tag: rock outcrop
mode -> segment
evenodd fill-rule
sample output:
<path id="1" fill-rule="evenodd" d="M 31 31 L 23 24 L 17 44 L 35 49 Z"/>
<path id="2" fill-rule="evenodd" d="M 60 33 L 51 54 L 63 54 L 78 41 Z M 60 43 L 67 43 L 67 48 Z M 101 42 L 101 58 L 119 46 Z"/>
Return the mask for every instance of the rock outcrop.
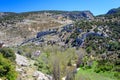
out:
<path id="1" fill-rule="evenodd" d="M 34 65 L 34 61 L 30 60 L 23 56 L 18 54 L 16 54 L 16 64 L 17 62 L 16 70 L 19 74 L 19 75 L 17 80 L 52 80 L 52 77 L 39 71 L 37 71 L 36 67 Z"/>
<path id="2" fill-rule="evenodd" d="M 29 66 L 29 62 L 27 58 L 18 54 L 16 54 L 16 63 L 20 66 Z"/>
<path id="3" fill-rule="evenodd" d="M 36 71 L 35 73 L 34 71 L 33 77 L 34 77 L 38 80 L 52 80 L 52 77 L 48 75 L 46 75 L 40 72 L 41 71 Z"/>

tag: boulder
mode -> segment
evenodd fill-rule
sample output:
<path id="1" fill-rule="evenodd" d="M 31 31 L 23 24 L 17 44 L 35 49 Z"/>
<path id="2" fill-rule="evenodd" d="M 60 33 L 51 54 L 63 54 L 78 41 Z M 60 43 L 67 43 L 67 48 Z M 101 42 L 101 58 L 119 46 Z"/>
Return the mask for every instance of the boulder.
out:
<path id="1" fill-rule="evenodd" d="M 37 79 L 38 80 L 52 80 L 52 77 L 48 75 L 41 73 L 43 72 L 37 71 L 35 73 L 34 71 L 33 77 L 36 77 Z"/>
<path id="2" fill-rule="evenodd" d="M 16 63 L 21 66 L 29 66 L 29 62 L 26 57 L 22 56 L 18 54 L 16 54 Z"/>

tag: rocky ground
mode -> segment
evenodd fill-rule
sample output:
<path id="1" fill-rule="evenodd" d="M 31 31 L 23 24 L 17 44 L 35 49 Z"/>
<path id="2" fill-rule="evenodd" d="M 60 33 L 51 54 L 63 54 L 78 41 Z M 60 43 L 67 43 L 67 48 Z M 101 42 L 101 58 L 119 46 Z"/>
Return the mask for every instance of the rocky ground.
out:
<path id="1" fill-rule="evenodd" d="M 3 12 L 1 13 L 0 11 L 0 42 L 6 43 L 4 44 L 7 46 L 14 46 L 18 45 L 25 40 L 28 39 L 35 37 L 37 33 L 43 30 L 47 30 L 53 28 L 58 28 L 67 24 L 69 24 L 73 22 L 75 20 L 88 19 L 93 20 L 94 18 L 93 14 L 89 11 L 76 11 L 78 12 L 70 11 L 71 12 L 67 11 L 35 11 L 37 12 L 32 11 L 34 12 L 19 13 L 21 14 L 13 13 L 7 13 L 9 12 L 5 13 Z"/>
<path id="2" fill-rule="evenodd" d="M 16 17 L 14 20 L 10 19 L 9 21 L 9 19 L 5 21 L 0 22 L 0 42 L 2 42 L 7 46 L 14 46 L 18 45 L 23 42 L 23 41 L 31 38 L 36 37 L 36 34 L 41 31 L 44 30 L 48 30 L 52 28 L 56 28 L 57 26 L 57 28 L 61 27 L 61 26 L 72 22 L 72 20 L 66 19 L 64 21 L 60 19 L 57 19 L 51 16 L 48 16 L 48 14 L 41 13 L 43 14 L 35 14 L 27 15 L 27 17 L 22 18 L 24 19 L 19 20 L 19 18 L 17 19 Z"/>
<path id="3" fill-rule="evenodd" d="M 29 60 L 29 59 L 21 55 L 17 54 L 16 55 L 16 62 L 17 64 L 16 68 L 16 72 L 17 70 L 19 74 L 18 79 L 19 80 L 52 80 L 52 77 L 48 75 L 41 73 L 43 72 L 37 71 L 37 70 L 35 66 L 34 65 L 34 61 L 33 60 Z"/>

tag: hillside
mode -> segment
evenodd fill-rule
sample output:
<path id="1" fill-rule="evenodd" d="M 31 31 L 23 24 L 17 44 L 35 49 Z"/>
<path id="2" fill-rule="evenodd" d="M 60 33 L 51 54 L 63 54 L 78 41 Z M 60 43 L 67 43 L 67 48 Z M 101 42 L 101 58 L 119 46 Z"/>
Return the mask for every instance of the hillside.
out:
<path id="1" fill-rule="evenodd" d="M 120 6 L 119 8 L 115 8 L 108 11 L 107 14 L 115 14 L 120 13 Z"/>
<path id="2" fill-rule="evenodd" d="M 2 41 L 10 47 L 14 52 L 16 56 L 16 64 L 18 73 L 18 79 L 22 79 L 23 80 L 27 79 L 34 80 L 34 79 L 41 80 L 39 76 L 45 76 L 41 79 L 52 80 L 106 80 L 119 80 L 120 78 L 120 12 L 119 8 L 115 8 L 117 9 L 112 9 L 106 14 L 97 16 L 93 16 L 93 14 L 89 11 L 39 11 L 33 12 L 17 13 L 15 14 L 2 16 L 2 18 L 0 18 L 0 34 L 1 41 Z M 1 53 L 5 54 L 3 53 L 9 54 L 9 52 L 5 52 L 1 45 Z M 3 75 L 2 78 L 4 79 Z M 6 59 L 6 54 L 5 57 Z M 11 61 L 11 56 L 10 59 Z"/>
<path id="3" fill-rule="evenodd" d="M 9 12 L 0 12 L 0 18 L 4 18 L 6 16 L 15 15 L 17 13 Z"/>
<path id="4" fill-rule="evenodd" d="M 1 36 L 0 34 L 1 41 L 5 43 L 7 45 L 16 45 L 21 43 L 22 41 L 36 36 L 37 32 L 48 29 L 51 29 L 53 27 L 58 27 L 62 25 L 69 24 L 73 22 L 73 20 L 77 19 L 81 20 L 79 19 L 92 19 L 94 18 L 92 14 L 88 11 L 78 12 L 80 11 L 76 12 L 60 11 L 35 11 L 37 12 L 33 12 L 17 13 L 8 13 L 10 12 L 3 13 L 5 12 L 1 13 L 0 14 L 1 18 L 0 19 L 0 32 Z"/>

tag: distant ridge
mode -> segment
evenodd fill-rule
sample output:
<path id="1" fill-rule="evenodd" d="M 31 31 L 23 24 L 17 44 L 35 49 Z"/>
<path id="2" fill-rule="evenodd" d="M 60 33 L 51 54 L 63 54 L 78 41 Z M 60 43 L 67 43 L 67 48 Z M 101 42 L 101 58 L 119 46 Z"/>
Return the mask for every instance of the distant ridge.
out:
<path id="1" fill-rule="evenodd" d="M 120 13 L 120 7 L 118 8 L 114 8 L 108 11 L 107 14 L 113 14 Z"/>
<path id="2" fill-rule="evenodd" d="M 53 10 L 41 10 L 43 11 L 38 11 L 24 12 L 20 13 L 6 12 L 2 12 L 0 13 L 0 17 L 11 15 L 13 14 L 18 15 L 24 15 L 35 14 L 46 13 L 50 13 L 54 15 L 62 15 L 64 17 L 68 17 L 70 19 L 74 20 L 78 19 L 76 20 L 83 19 L 94 19 L 94 17 L 93 13 L 87 10 L 85 11 L 67 11 Z"/>
<path id="3" fill-rule="evenodd" d="M 0 12 L 0 18 L 6 16 L 15 14 L 17 13 L 11 12 Z"/>

